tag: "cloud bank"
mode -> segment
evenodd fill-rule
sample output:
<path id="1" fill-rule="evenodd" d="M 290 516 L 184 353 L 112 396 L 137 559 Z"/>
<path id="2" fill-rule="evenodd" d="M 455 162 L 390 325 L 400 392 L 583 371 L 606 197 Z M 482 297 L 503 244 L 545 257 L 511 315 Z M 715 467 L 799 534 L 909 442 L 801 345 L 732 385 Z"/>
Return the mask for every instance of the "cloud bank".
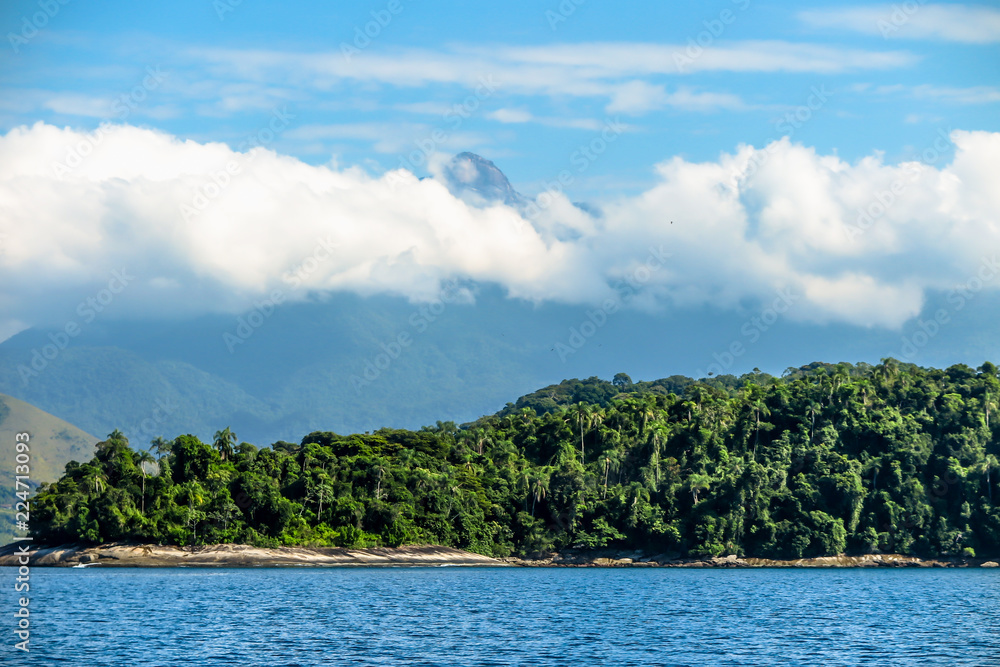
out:
<path id="1" fill-rule="evenodd" d="M 492 45 L 488 46 L 450 46 L 437 50 L 409 48 L 385 52 L 365 51 L 348 58 L 339 52 L 300 53 L 283 51 L 216 48 L 191 48 L 183 54 L 216 77 L 241 81 L 242 96 L 230 101 L 234 109 L 249 103 L 271 105 L 288 100 L 274 95 L 286 85 L 297 90 L 335 90 L 346 83 L 376 84 L 402 89 L 455 84 L 472 90 L 485 83 L 513 95 L 606 100 L 606 112 L 640 114 L 664 108 L 701 111 L 708 109 L 740 109 L 749 106 L 733 93 L 692 90 L 689 85 L 666 86 L 666 79 L 681 80 L 700 73 L 809 73 L 826 75 L 856 71 L 891 70 L 912 66 L 921 60 L 917 55 L 902 50 L 868 50 L 774 40 L 751 40 L 720 43 L 706 30 L 708 42 L 694 33 L 688 43 L 667 44 L 632 42 L 601 42 L 531 46 Z M 259 95 L 247 94 L 257 86 L 269 87 Z"/>
<path id="2" fill-rule="evenodd" d="M 929 39 L 974 44 L 986 44 L 1000 42 L 1000 10 L 985 5 L 936 4 L 912 1 L 898 4 L 811 10 L 800 12 L 799 17 L 806 23 L 818 27 L 839 28 L 890 38 Z"/>
<path id="3" fill-rule="evenodd" d="M 90 133 L 38 123 L 0 136 L 0 311 L 4 326 L 62 323 L 98 306 L 120 316 L 178 317 L 211 312 L 242 312 L 277 293 L 291 301 L 336 291 L 400 295 L 415 301 L 434 299 L 446 281 L 500 284 L 512 298 L 590 305 L 612 297 L 622 281 L 631 282 L 641 295 L 634 304 L 651 309 L 707 305 L 723 309 L 748 307 L 790 294 L 794 300 L 789 319 L 897 328 L 920 312 L 928 290 L 952 290 L 989 268 L 1000 242 L 1000 132 L 941 131 L 913 161 L 887 165 L 878 154 L 852 164 L 783 139 L 764 147 L 741 146 L 711 162 L 694 163 L 675 157 L 656 166 L 657 184 L 642 194 L 601 203 L 602 213 L 587 213 L 558 192 L 543 193 L 528 213 L 504 206 L 477 206 L 455 196 L 436 178 L 419 179 L 403 169 L 375 175 L 358 168 L 315 166 L 263 149 L 241 153 L 223 144 L 188 142 L 155 130 L 113 124 Z M 651 271 L 641 268 L 650 257 L 667 257 L 662 266 Z"/>

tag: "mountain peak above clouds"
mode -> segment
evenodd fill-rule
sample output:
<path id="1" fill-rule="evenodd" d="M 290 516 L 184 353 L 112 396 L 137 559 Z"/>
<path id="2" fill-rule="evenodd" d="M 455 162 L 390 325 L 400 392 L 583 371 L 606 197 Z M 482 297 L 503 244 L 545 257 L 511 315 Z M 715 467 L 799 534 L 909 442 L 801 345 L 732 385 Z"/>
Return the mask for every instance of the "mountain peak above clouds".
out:
<path id="1" fill-rule="evenodd" d="M 500 202 L 506 205 L 517 207 L 522 205 L 526 202 L 525 198 L 516 191 L 503 173 L 492 161 L 470 152 L 462 152 L 457 155 L 445 166 L 444 173 L 446 184 L 450 191 L 457 196 L 462 197 L 470 194 L 490 203 Z"/>
<path id="2" fill-rule="evenodd" d="M 529 210 L 527 206 L 537 200 L 523 195 L 515 190 L 504 173 L 491 161 L 477 154 L 470 152 L 463 152 L 454 156 L 444 169 L 443 174 L 446 186 L 452 194 L 467 201 L 472 198 L 476 204 L 484 202 L 488 204 L 502 203 L 515 208 L 524 213 Z M 574 206 L 594 217 L 601 217 L 603 213 L 599 206 L 583 202 L 573 202 Z"/>

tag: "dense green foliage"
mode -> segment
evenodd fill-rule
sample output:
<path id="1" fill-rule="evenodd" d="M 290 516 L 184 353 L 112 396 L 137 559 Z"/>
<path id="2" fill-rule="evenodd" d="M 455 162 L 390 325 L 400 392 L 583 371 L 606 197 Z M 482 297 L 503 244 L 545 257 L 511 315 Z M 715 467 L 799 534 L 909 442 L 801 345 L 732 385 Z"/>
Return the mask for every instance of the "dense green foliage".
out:
<path id="1" fill-rule="evenodd" d="M 814 364 L 776 378 L 760 373 L 695 382 L 683 377 L 638 384 L 621 374 L 609 383 L 595 378 L 548 387 L 499 413 L 460 428 L 449 422 L 415 431 L 385 429 L 369 434 L 311 433 L 299 444 L 280 442 L 263 449 L 237 441 L 228 428 L 218 433 L 211 447 L 192 436 L 154 441 L 159 471 L 116 432 L 98 446 L 97 456 L 87 464 L 71 462 L 59 483 L 42 488 L 33 501 L 32 524 L 36 539 L 45 542 L 131 540 L 185 544 L 228 542 L 354 546 L 438 543 L 498 556 L 575 546 L 635 548 L 686 555 L 736 554 L 767 557 L 794 557 L 883 551 L 942 556 L 1000 554 L 1000 444 L 997 414 L 1000 383 L 996 366 L 923 369 L 887 360 L 878 366 Z"/>

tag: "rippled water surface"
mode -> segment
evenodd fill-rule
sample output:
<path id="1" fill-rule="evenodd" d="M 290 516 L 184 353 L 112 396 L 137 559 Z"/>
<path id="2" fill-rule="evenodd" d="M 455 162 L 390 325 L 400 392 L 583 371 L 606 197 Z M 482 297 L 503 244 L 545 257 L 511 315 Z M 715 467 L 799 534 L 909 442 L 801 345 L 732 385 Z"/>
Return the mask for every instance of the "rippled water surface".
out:
<path id="1" fill-rule="evenodd" d="M 666 665 L 1000 665 L 1000 570 L 764 570 L 443 568 L 277 569 L 31 569 L 32 650 L 29 656 L 13 650 L 14 569 L 0 568 L 4 625 L 0 664 L 64 665 Z"/>

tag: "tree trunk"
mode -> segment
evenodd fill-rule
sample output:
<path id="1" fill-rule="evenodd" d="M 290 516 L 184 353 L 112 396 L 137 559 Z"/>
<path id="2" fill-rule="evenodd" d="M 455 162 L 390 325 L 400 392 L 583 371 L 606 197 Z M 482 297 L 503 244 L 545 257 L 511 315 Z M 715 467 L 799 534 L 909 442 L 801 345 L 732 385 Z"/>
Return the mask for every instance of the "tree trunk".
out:
<path id="1" fill-rule="evenodd" d="M 759 410 L 756 414 L 755 442 L 752 455 L 755 462 L 756 458 L 756 452 L 757 446 L 759 442 L 759 435 L 760 425 Z"/>

